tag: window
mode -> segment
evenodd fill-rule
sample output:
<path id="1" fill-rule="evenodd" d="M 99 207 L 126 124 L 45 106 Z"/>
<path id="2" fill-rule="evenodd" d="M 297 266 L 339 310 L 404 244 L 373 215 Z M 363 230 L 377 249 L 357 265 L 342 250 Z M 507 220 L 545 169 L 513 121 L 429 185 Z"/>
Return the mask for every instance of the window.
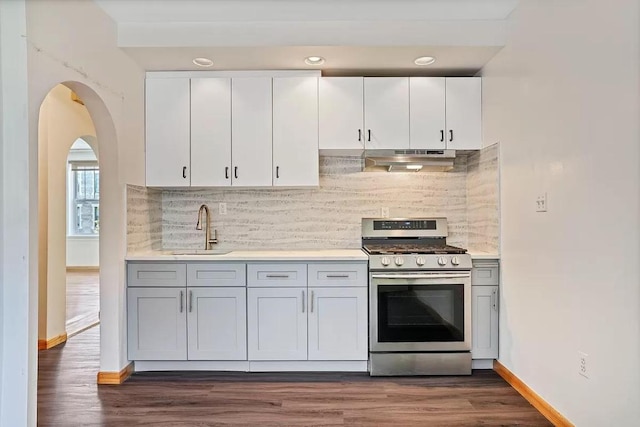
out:
<path id="1" fill-rule="evenodd" d="M 97 162 L 91 161 L 69 161 L 70 166 L 71 178 L 73 188 L 72 197 L 72 207 L 71 212 L 75 212 L 74 218 L 70 222 L 70 234 L 77 235 L 95 235 L 99 233 L 99 170 Z"/>

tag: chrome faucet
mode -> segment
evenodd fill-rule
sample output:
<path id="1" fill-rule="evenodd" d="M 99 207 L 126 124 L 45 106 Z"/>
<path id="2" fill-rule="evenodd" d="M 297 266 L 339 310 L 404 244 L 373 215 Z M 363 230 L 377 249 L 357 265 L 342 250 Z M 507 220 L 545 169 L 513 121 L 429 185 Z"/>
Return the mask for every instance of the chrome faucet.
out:
<path id="1" fill-rule="evenodd" d="M 205 250 L 212 250 L 212 244 L 218 244 L 217 236 L 217 232 L 214 228 L 214 234 L 212 239 L 211 236 L 211 217 L 209 208 L 206 204 L 202 204 L 199 209 L 198 214 L 198 219 L 196 227 L 196 230 L 203 230 L 202 223 L 203 223 L 202 218 L 203 210 L 205 214 Z"/>

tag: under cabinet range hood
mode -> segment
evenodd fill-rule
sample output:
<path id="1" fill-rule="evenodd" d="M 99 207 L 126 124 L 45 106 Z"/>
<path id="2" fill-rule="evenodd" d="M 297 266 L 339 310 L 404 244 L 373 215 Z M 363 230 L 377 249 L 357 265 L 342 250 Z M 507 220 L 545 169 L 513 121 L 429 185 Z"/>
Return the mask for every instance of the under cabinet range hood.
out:
<path id="1" fill-rule="evenodd" d="M 419 149 L 376 149 L 374 150 L 365 150 L 363 155 L 364 159 L 364 171 L 410 172 L 429 171 L 436 171 L 445 172 L 453 169 L 455 154 L 455 150 Z"/>

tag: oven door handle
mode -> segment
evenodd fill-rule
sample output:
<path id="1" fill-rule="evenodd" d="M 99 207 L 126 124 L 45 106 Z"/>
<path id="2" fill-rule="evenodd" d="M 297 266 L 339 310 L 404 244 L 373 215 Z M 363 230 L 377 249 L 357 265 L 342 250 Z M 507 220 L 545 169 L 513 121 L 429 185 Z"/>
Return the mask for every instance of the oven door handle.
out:
<path id="1" fill-rule="evenodd" d="M 372 274 L 372 279 L 445 279 L 466 278 L 470 278 L 472 274 L 468 273 L 452 273 L 454 274 L 440 273 L 430 274 Z"/>

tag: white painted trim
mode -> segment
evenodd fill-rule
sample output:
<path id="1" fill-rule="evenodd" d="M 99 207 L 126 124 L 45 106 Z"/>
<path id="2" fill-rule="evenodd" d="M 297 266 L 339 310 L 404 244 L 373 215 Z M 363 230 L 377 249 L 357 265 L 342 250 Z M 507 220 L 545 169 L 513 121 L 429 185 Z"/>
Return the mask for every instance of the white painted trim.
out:
<path id="1" fill-rule="evenodd" d="M 180 371 L 184 370 L 199 371 L 228 371 L 249 372 L 249 361 L 134 361 L 134 372 L 155 371 Z"/>
<path id="2" fill-rule="evenodd" d="M 472 369 L 484 369 L 482 370 L 489 369 L 493 369 L 493 364 L 494 360 L 492 359 L 476 359 L 472 360 Z"/>
<path id="3" fill-rule="evenodd" d="M 368 361 L 135 361 L 134 366 L 134 372 L 157 371 L 182 371 L 186 370 L 197 371 L 226 371 L 249 372 L 368 372 Z"/>
<path id="4" fill-rule="evenodd" d="M 230 70 L 228 71 L 164 71 L 146 72 L 146 79 L 161 78 L 193 78 L 222 77 L 227 78 L 266 77 L 321 77 L 321 70 Z"/>
<path id="5" fill-rule="evenodd" d="M 250 372 L 368 372 L 368 361 L 250 361 Z"/>

